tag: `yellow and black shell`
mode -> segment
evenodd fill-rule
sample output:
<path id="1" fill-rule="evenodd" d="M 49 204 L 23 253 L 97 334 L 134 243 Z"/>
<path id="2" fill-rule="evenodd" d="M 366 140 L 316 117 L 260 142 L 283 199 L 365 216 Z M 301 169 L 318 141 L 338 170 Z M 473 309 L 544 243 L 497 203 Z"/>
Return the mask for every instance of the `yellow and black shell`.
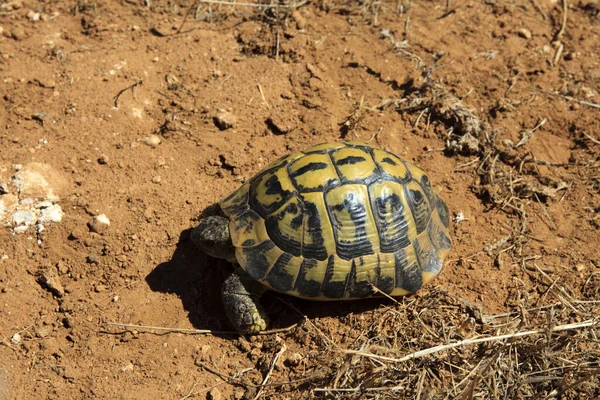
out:
<path id="1" fill-rule="evenodd" d="M 274 162 L 220 202 L 221 208 L 230 221 L 229 227 L 238 262 L 249 275 L 269 288 L 297 297 L 319 300 L 353 299 L 377 296 L 373 286 L 393 297 L 414 292 L 438 275 L 452 246 L 448 231 L 449 215 L 447 206 L 433 189 L 428 178 L 423 171 L 389 152 L 358 142 L 320 144 L 301 152 L 295 152 Z"/>

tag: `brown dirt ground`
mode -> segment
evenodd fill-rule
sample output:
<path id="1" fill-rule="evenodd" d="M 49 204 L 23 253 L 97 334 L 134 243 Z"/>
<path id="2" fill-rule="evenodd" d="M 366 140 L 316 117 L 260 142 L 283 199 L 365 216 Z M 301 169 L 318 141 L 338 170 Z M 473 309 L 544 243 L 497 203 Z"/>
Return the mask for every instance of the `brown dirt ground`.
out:
<path id="1" fill-rule="evenodd" d="M 469 375 L 477 363 L 441 352 L 410 368 L 341 355 L 336 349 L 359 350 L 389 332 L 404 335 L 394 358 L 427 346 L 419 337 L 434 332 L 431 346 L 490 332 L 477 316 L 474 332 L 441 333 L 453 320 L 418 319 L 429 310 L 488 315 L 521 312 L 521 324 L 508 330 L 544 328 L 544 316 L 526 321 L 524 308 L 561 302 L 575 309 L 598 298 L 600 263 L 600 109 L 600 21 L 598 0 L 449 1 L 307 2 L 294 11 L 196 3 L 181 32 L 177 33 L 192 1 L 1 1 L 0 5 L 0 183 L 10 183 L 15 164 L 48 163 L 69 183 L 60 193 L 64 218 L 37 235 L 34 228 L 16 235 L 11 225 L 1 227 L 0 238 L 0 399 L 50 398 L 155 399 L 204 398 L 276 398 L 388 396 L 451 398 L 464 394 L 480 398 L 507 398 L 509 392 L 497 393 L 487 371 Z M 465 219 L 452 225 L 454 247 L 444 271 L 434 283 L 398 305 L 388 300 L 334 304 L 285 299 L 310 321 L 283 333 L 245 339 L 232 335 L 160 334 L 105 325 L 110 322 L 177 328 L 229 330 L 217 295 L 227 266 L 199 254 L 189 245 L 188 229 L 197 223 L 200 212 L 273 160 L 293 150 L 344 138 L 371 141 L 425 168 L 456 218 L 461 212 Z M 539 365 L 531 368 L 549 378 L 524 380 L 512 390 L 510 397 L 560 395 L 576 398 L 599 395 L 597 328 L 566 344 L 573 360 L 587 357 L 586 371 Z M 284 328 L 302 320 L 296 312 L 269 294 L 274 328 Z M 557 311 L 555 324 L 575 323 L 599 312 L 595 306 L 582 311 Z M 40 283 L 39 274 L 55 274 L 66 292 L 61 298 Z M 97 214 L 105 214 L 112 223 L 102 235 L 89 231 L 87 224 Z M 218 130 L 213 117 L 226 110 L 238 118 L 230 129 Z M 351 388 L 392 387 L 413 376 L 412 385 L 370 392 Z M 266 377 L 269 382 L 307 381 L 256 388 Z M 557 38 L 566 2 L 568 6 L 566 29 Z M 157 134 L 161 143 L 150 147 L 143 139 Z M 359 363 L 369 374 L 349 374 Z M 334 392 L 317 390 L 328 386 L 349 390 Z M 454 382 L 446 379 L 450 370 L 460 376 Z M 238 379 L 223 384 L 224 374 Z"/>

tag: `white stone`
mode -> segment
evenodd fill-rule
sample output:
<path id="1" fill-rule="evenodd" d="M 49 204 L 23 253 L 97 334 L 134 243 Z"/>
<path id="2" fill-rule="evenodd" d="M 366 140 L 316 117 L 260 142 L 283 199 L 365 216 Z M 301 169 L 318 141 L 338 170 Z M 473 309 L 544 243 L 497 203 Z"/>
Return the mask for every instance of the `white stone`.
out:
<path id="1" fill-rule="evenodd" d="M 155 135 L 149 135 L 149 136 L 139 139 L 141 142 L 151 147 L 155 147 L 159 145 L 161 142 L 161 140 L 159 136 Z"/>
<path id="2" fill-rule="evenodd" d="M 12 214 L 12 220 L 15 225 L 28 225 L 32 224 L 35 220 L 36 216 L 34 212 L 26 210 L 27 211 L 16 211 L 16 212 Z"/>
<path id="3" fill-rule="evenodd" d="M 39 209 L 43 209 L 51 207 L 53 205 L 52 202 L 46 200 L 44 201 L 43 201 L 36 203 L 35 208 Z"/>
<path id="4" fill-rule="evenodd" d="M 60 222 L 65 213 L 57 203 L 46 208 L 42 209 L 41 213 L 37 221 L 37 222 L 41 224 L 51 222 Z"/>
<path id="5" fill-rule="evenodd" d="M 29 197 L 33 198 L 49 200 L 55 202 L 59 200 L 61 194 L 64 194 L 69 184 L 69 183 L 62 173 L 58 171 L 48 164 L 38 163 L 32 162 L 19 169 L 17 173 L 13 176 L 13 181 L 19 192 L 21 198 Z"/>
<path id="6" fill-rule="evenodd" d="M 88 225 L 89 229 L 93 232 L 101 234 L 107 231 L 109 226 L 110 226 L 110 221 L 106 216 L 105 214 L 100 214 L 91 219 L 88 223 Z"/>
<path id="7" fill-rule="evenodd" d="M 12 343 L 16 345 L 18 345 L 21 341 L 21 337 L 19 333 L 16 333 L 12 336 L 11 341 Z"/>

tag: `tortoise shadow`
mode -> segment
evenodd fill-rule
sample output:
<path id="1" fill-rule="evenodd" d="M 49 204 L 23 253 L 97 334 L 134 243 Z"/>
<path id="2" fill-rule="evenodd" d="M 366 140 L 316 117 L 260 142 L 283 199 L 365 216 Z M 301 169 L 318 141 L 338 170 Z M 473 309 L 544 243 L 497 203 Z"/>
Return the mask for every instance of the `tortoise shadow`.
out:
<path id="1" fill-rule="evenodd" d="M 229 328 L 220 300 L 220 288 L 224 280 L 224 273 L 227 266 L 226 262 L 205 255 L 194 247 L 189 237 L 191 229 L 187 229 L 181 232 L 176 248 L 170 260 L 158 264 L 146 277 L 146 282 L 153 291 L 168 294 L 176 294 L 181 300 L 183 307 L 188 313 L 188 317 L 192 325 L 197 329 L 225 330 Z"/>
<path id="2" fill-rule="evenodd" d="M 187 312 L 190 322 L 195 329 L 207 329 L 219 331 L 233 330 L 225 316 L 221 300 L 220 289 L 225 278 L 233 269 L 230 263 L 220 259 L 213 258 L 203 253 L 194 246 L 189 238 L 191 229 L 187 229 L 181 232 L 176 248 L 170 260 L 159 264 L 146 276 L 146 282 L 153 291 L 168 294 L 176 294 L 181 300 L 183 307 Z M 272 323 L 270 328 L 285 328 L 301 321 L 302 317 L 299 313 L 310 319 L 327 317 L 344 316 L 350 314 L 359 314 L 379 307 L 386 299 L 374 298 L 351 301 L 315 301 L 291 297 L 284 294 L 267 291 L 261 300 L 271 318 Z M 292 307 L 282 304 L 277 298 L 289 303 Z"/>
<path id="3" fill-rule="evenodd" d="M 392 305 L 393 301 L 383 298 L 370 298 L 350 300 L 343 300 L 321 301 L 297 298 L 279 293 L 271 292 L 267 292 L 262 299 L 263 304 L 272 301 L 277 302 L 279 298 L 283 304 L 280 311 L 276 314 L 271 316 L 271 329 L 280 328 L 285 328 L 301 321 L 304 316 L 312 320 L 316 318 L 333 317 L 342 317 L 353 314 L 360 314 L 377 309 L 383 305 Z"/>

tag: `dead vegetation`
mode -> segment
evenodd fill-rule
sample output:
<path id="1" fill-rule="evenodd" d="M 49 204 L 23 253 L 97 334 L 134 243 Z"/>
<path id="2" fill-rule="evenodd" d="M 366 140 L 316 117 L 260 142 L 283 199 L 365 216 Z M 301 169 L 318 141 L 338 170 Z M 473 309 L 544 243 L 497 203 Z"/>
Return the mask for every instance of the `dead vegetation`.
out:
<path id="1" fill-rule="evenodd" d="M 372 311 L 339 315 L 339 328 L 333 328 L 294 309 L 289 313 L 300 313 L 301 322 L 262 336 L 235 339 L 226 331 L 174 329 L 110 323 L 102 333 L 143 336 L 142 332 L 225 335 L 253 365 L 230 374 L 231 366 L 197 352 L 195 362 L 198 370 L 215 376 L 216 385 L 203 388 L 192 388 L 184 398 L 202 397 L 216 386 L 231 385 L 236 399 L 267 398 L 388 399 L 404 398 L 419 399 L 572 399 L 600 397 L 600 353 L 599 336 L 600 259 L 592 262 L 595 272 L 588 273 L 578 284 L 568 287 L 561 282 L 565 274 L 539 262 L 541 257 L 529 244 L 536 239 L 530 223 L 536 213 L 554 231 L 561 222 L 546 212 L 548 206 L 564 200 L 576 184 L 591 194 L 600 194 L 599 133 L 574 128 L 574 143 L 586 152 L 562 164 L 536 158 L 527 145 L 548 124 L 545 115 L 522 129 L 516 141 L 506 140 L 491 118 L 457 95 L 437 77 L 441 55 L 415 49 L 409 40 L 410 20 L 405 18 L 403 39 L 397 39 L 379 18 L 383 12 L 400 15 L 410 8 L 409 2 L 278 2 L 240 3 L 224 1 L 191 0 L 184 6 L 172 2 L 144 1 L 144 8 L 176 15 L 181 24 L 175 34 L 183 34 L 195 24 L 208 23 L 215 27 L 224 20 L 257 22 L 262 29 L 253 37 L 240 30 L 237 38 L 244 55 L 265 55 L 275 61 L 295 55 L 285 52 L 281 43 L 297 33 L 290 26 L 301 32 L 307 22 L 296 10 L 309 5 L 330 12 L 361 19 L 361 23 L 380 29 L 381 37 L 399 57 L 410 60 L 421 79 L 396 90 L 397 96 L 371 105 L 361 95 L 339 123 L 340 137 L 352 139 L 370 114 L 397 113 L 410 120 L 417 133 L 434 132 L 445 155 L 457 159 L 457 170 L 473 179 L 471 189 L 489 210 L 499 210 L 510 217 L 506 235 L 471 254 L 459 254 L 454 262 L 464 266 L 470 258 L 482 254 L 492 259 L 497 269 L 509 264 L 517 271 L 506 297 L 507 314 L 487 315 L 477 306 L 437 288 L 397 301 L 389 300 Z M 189 88 L 169 74 L 163 110 L 166 122 L 157 130 L 167 141 L 180 134 L 199 143 L 189 122 L 197 112 L 203 114 L 196 120 L 209 119 Z M 565 94 L 537 91 L 536 96 L 546 96 L 583 106 L 583 112 L 597 112 L 597 104 Z M 557 21 L 555 37 L 565 37 L 567 4 L 564 0 L 551 19 L 544 14 L 544 21 Z M 221 156 L 202 167 L 212 176 L 223 170 L 241 169 Z M 490 113 L 517 109 L 522 104 L 504 97 L 489 108 Z M 95 2 L 79 1 L 72 12 L 92 15 L 99 12 Z M 599 205 L 587 207 L 589 223 L 600 229 Z M 133 96 L 141 80 L 120 91 L 113 100 L 116 108 L 120 96 Z M 593 17 L 598 15 L 597 3 L 578 5 Z M 457 11 L 448 1 L 439 13 L 442 19 Z M 256 95 L 266 108 L 271 108 L 259 83 Z M 17 344 L 9 337 L 0 339 L 2 345 L 17 351 Z M 559 62 L 564 46 L 556 44 L 553 66 Z M 223 85 L 232 76 L 214 75 Z M 534 282 L 534 291 L 524 285 L 525 280 Z M 84 30 L 95 30 L 94 25 L 84 25 Z M 369 140 L 378 140 L 379 129 Z M 491 50 L 484 57 L 497 57 Z"/>
<path id="2" fill-rule="evenodd" d="M 577 399 L 583 397 L 596 398 L 600 393 L 600 364 L 598 300 L 575 300 L 566 290 L 540 270 L 530 273 L 524 269 L 522 273 L 534 275 L 540 282 L 541 293 L 535 295 L 520 293 L 509 306 L 512 311 L 501 315 L 485 315 L 476 306 L 438 289 L 398 302 L 392 300 L 366 317 L 349 314 L 339 322 L 347 328 L 341 342 L 336 342 L 328 336 L 332 333 L 319 328 L 319 320 L 308 321 L 299 327 L 272 335 L 240 339 L 240 346 L 256 364 L 256 371 L 243 370 L 232 376 L 220 372 L 219 367 L 198 358 L 196 365 L 227 383 L 244 390 L 244 398 L 303 398 L 310 393 L 314 398 L 373 399 L 413 398 L 418 399 L 468 399 L 545 398 Z M 319 345 L 304 356 L 290 350 L 295 344 L 309 340 Z M 153 328 L 130 326 L 136 334 L 142 329 Z M 596 275 L 588 277 L 586 286 L 595 287 L 590 284 Z"/>

